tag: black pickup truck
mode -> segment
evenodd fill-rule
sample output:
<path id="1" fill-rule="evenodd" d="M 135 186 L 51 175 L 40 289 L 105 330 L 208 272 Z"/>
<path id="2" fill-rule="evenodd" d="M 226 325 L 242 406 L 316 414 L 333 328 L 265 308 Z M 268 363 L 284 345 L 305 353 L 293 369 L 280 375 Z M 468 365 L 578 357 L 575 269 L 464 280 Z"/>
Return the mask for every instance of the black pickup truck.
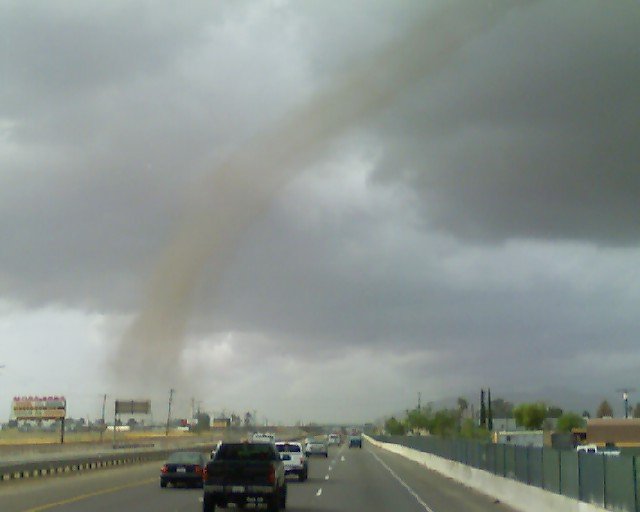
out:
<path id="1" fill-rule="evenodd" d="M 265 504 L 268 511 L 273 512 L 286 508 L 286 497 L 287 491 L 283 461 L 288 455 L 280 455 L 275 446 L 270 443 L 248 443 L 222 443 L 218 448 L 213 458 L 206 465 L 203 476 L 204 483 L 203 512 L 213 512 L 216 506 L 226 508 L 228 504 L 233 503 L 241 507 L 248 504 Z"/>

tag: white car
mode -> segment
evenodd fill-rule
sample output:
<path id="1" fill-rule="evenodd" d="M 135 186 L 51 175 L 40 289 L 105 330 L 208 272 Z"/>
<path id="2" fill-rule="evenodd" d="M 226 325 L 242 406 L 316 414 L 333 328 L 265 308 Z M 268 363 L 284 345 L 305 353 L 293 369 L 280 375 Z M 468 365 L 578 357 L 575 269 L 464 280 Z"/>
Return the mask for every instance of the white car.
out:
<path id="1" fill-rule="evenodd" d="M 287 454 L 291 456 L 290 460 L 284 460 L 285 475 L 294 474 L 298 476 L 299 481 L 305 481 L 308 476 L 308 463 L 301 443 L 297 442 L 276 442 L 276 448 L 280 454 Z"/>
<path id="2" fill-rule="evenodd" d="M 328 445 L 326 440 L 317 439 L 308 439 L 305 445 L 305 452 L 307 456 L 316 455 L 323 455 L 328 458 Z"/>
<path id="3" fill-rule="evenodd" d="M 587 445 L 580 445 L 575 448 L 578 453 L 582 452 L 585 453 L 597 454 L 611 456 L 618 456 L 622 453 L 618 448 L 605 446 L 606 447 L 600 447 L 595 444 L 591 444 Z"/>
<path id="4" fill-rule="evenodd" d="M 339 434 L 330 434 L 328 438 L 328 444 L 331 445 L 340 445 L 341 443 L 341 438 Z"/>

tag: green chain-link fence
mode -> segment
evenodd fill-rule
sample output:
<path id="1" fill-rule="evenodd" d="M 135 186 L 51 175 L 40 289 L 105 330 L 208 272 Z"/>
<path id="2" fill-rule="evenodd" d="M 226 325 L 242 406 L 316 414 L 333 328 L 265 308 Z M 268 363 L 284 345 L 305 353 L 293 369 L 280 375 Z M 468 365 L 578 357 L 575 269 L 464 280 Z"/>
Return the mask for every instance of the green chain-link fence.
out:
<path id="1" fill-rule="evenodd" d="M 397 444 L 435 455 L 512 479 L 572 498 L 597 505 L 612 510 L 628 512 L 640 512 L 638 457 L 626 455 L 615 456 L 533 447 L 524 447 L 463 440 L 452 440 L 429 436 L 371 436 L 378 441 Z"/>

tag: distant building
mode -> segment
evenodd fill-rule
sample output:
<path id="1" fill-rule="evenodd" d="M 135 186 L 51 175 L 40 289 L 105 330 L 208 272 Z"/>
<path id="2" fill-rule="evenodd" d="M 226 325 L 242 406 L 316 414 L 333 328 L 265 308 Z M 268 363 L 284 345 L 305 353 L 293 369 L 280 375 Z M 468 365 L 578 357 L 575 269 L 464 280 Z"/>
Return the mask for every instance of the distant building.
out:
<path id="1" fill-rule="evenodd" d="M 215 428 L 229 428 L 231 424 L 231 418 L 225 417 L 218 417 L 213 419 L 212 423 L 212 427 Z"/>
<path id="2" fill-rule="evenodd" d="M 493 432 L 503 432 L 526 431 L 525 427 L 517 425 L 515 418 L 493 418 Z M 543 430 L 554 430 L 557 425 L 557 418 L 545 418 L 543 425 Z"/>
<path id="3" fill-rule="evenodd" d="M 493 431 L 498 432 L 509 432 L 521 430 L 526 430 L 522 427 L 520 427 L 516 424 L 516 420 L 513 418 L 493 418 Z"/>
<path id="4" fill-rule="evenodd" d="M 621 419 L 619 418 L 599 418 L 588 420 L 586 430 L 586 443 L 600 446 L 604 446 L 608 444 L 614 444 L 620 447 L 631 447 L 640 446 L 640 419 L 636 418 Z"/>
<path id="5" fill-rule="evenodd" d="M 543 447 L 545 444 L 545 434 L 543 430 L 535 431 L 527 431 L 522 430 L 518 431 L 502 431 L 493 433 L 493 442 L 497 444 L 504 444 L 516 446 L 528 446 Z"/>

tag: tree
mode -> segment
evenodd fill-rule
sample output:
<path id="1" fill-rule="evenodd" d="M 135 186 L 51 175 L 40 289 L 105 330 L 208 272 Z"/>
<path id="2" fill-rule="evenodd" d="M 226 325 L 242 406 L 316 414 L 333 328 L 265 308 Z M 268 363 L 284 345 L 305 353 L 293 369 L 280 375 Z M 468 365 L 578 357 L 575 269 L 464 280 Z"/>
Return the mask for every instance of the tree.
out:
<path id="1" fill-rule="evenodd" d="M 385 421 L 385 430 L 391 435 L 405 435 L 405 426 L 394 417 L 392 417 Z"/>
<path id="2" fill-rule="evenodd" d="M 547 418 L 560 418 L 563 414 L 563 409 L 557 406 L 549 406 L 547 410 Z"/>
<path id="3" fill-rule="evenodd" d="M 512 417 L 513 411 L 513 404 L 501 398 L 497 398 L 492 400 L 492 412 L 493 418 L 508 418 Z"/>
<path id="4" fill-rule="evenodd" d="M 409 410 L 406 413 L 406 426 L 410 429 L 423 429 L 427 430 L 430 429 L 431 419 L 432 413 L 431 408 L 428 406 L 425 408 Z"/>
<path id="5" fill-rule="evenodd" d="M 557 431 L 562 432 L 569 433 L 572 429 L 577 428 L 584 428 L 585 420 L 578 414 L 568 412 L 570 413 L 565 413 L 558 418 L 557 425 Z"/>
<path id="6" fill-rule="evenodd" d="M 493 431 L 493 417 L 492 406 L 491 391 L 492 390 L 488 389 L 488 397 L 487 418 L 487 428 L 489 431 Z"/>
<path id="7" fill-rule="evenodd" d="M 459 414 L 460 412 L 460 417 L 462 417 L 467 409 L 468 409 L 468 401 L 463 397 L 458 397 L 457 402 L 458 408 Z"/>
<path id="8" fill-rule="evenodd" d="M 481 440 L 487 441 L 490 440 L 491 436 L 490 432 L 486 429 L 477 426 L 474 420 L 469 418 L 463 420 L 460 431 L 460 437 L 465 438 L 463 439 Z"/>
<path id="9" fill-rule="evenodd" d="M 443 437 L 450 437 L 455 432 L 458 418 L 457 411 L 444 409 L 436 412 L 431 422 L 430 430 L 431 434 Z"/>
<path id="10" fill-rule="evenodd" d="M 591 415 L 588 410 L 584 410 L 582 413 L 582 417 L 585 418 L 591 418 Z"/>
<path id="11" fill-rule="evenodd" d="M 541 428 L 546 416 L 547 408 L 545 404 L 541 402 L 535 403 L 524 403 L 519 405 L 513 410 L 513 414 L 516 420 L 516 424 L 530 430 L 538 430 Z"/>
<path id="12" fill-rule="evenodd" d="M 603 400 L 598 407 L 596 414 L 596 417 L 599 418 L 609 417 L 613 417 L 613 411 L 611 406 L 608 402 L 607 400 Z"/>
<path id="13" fill-rule="evenodd" d="M 458 418 L 458 423 L 460 429 L 462 426 L 463 419 L 468 408 L 468 401 L 463 397 L 459 397 L 457 398 L 457 402 L 458 410 L 457 408 Z"/>
<path id="14" fill-rule="evenodd" d="M 201 432 L 210 430 L 211 426 L 211 419 L 210 415 L 205 413 L 199 412 L 196 416 L 196 422 L 195 429 L 197 432 Z"/>

